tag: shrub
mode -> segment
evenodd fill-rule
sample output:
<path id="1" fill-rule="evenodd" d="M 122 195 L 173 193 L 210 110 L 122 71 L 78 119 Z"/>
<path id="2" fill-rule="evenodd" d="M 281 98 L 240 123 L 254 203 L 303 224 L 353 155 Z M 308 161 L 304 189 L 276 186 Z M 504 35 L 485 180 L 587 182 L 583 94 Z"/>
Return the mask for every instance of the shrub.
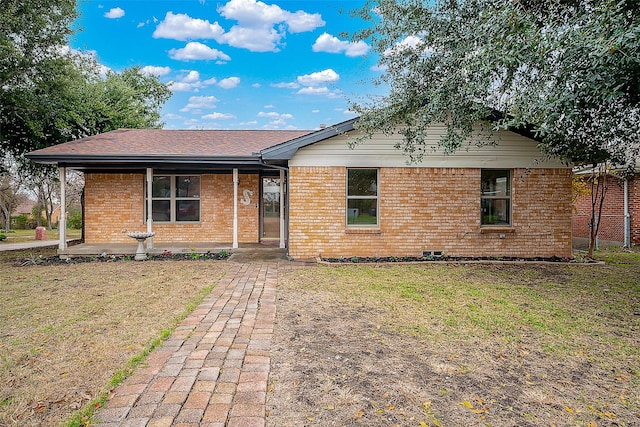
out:
<path id="1" fill-rule="evenodd" d="M 82 212 L 80 211 L 75 211 L 71 213 L 70 214 L 67 220 L 67 227 L 71 229 L 81 229 L 82 227 Z"/>

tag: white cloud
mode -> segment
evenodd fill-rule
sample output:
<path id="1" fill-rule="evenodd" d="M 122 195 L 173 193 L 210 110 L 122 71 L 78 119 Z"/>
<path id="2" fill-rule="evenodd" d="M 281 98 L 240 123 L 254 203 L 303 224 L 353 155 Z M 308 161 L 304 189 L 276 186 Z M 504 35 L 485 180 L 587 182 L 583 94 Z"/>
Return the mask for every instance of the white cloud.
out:
<path id="1" fill-rule="evenodd" d="M 295 117 L 291 114 L 287 113 L 282 114 L 275 112 L 259 112 L 257 116 L 263 118 L 268 118 L 276 120 L 289 120 L 294 118 Z"/>
<path id="2" fill-rule="evenodd" d="M 310 14 L 303 11 L 291 12 L 281 9 L 277 4 L 268 5 L 263 2 L 255 0 L 231 0 L 224 5 L 218 8 L 218 12 L 227 19 L 237 21 L 239 25 L 235 25 L 217 41 L 227 43 L 232 46 L 258 52 L 277 52 L 287 32 L 293 33 L 306 32 L 325 25 L 320 14 Z"/>
<path id="3" fill-rule="evenodd" d="M 185 77 L 183 77 L 181 81 L 185 83 L 195 83 L 200 81 L 200 75 L 198 71 L 192 70 L 190 71 L 189 71 Z"/>
<path id="4" fill-rule="evenodd" d="M 219 50 L 211 48 L 199 42 L 189 42 L 184 48 L 178 49 L 170 49 L 169 54 L 170 58 L 183 61 L 194 60 L 210 60 L 219 59 L 225 61 L 232 60 L 229 56 Z"/>
<path id="5" fill-rule="evenodd" d="M 338 74 L 332 69 L 328 69 L 321 71 L 306 75 L 297 76 L 297 80 L 300 84 L 310 86 L 315 86 L 324 84 L 329 83 L 337 82 L 340 78 Z"/>
<path id="6" fill-rule="evenodd" d="M 266 26 L 273 26 L 277 24 L 285 24 L 291 33 L 308 32 L 325 25 L 320 14 L 311 14 L 300 10 L 296 12 L 290 12 L 282 9 L 276 4 L 268 5 L 263 2 L 255 0 L 230 0 L 228 3 L 218 9 L 219 13 L 226 18 L 238 21 L 241 26 L 254 28 Z"/>
<path id="7" fill-rule="evenodd" d="M 137 24 L 137 28 L 141 28 L 152 23 L 157 23 L 158 21 L 158 19 L 154 17 L 151 19 L 147 19 L 146 21 L 142 21 Z"/>
<path id="8" fill-rule="evenodd" d="M 312 31 L 319 27 L 326 25 L 320 14 L 310 14 L 303 11 L 298 11 L 294 13 L 287 12 L 287 16 L 286 23 L 290 32 L 292 33 L 296 33 Z"/>
<path id="9" fill-rule="evenodd" d="M 237 118 L 234 115 L 226 113 L 221 113 L 215 112 L 213 113 L 202 116 L 202 119 L 209 120 L 225 120 Z"/>
<path id="10" fill-rule="evenodd" d="M 325 96 L 329 95 L 330 91 L 327 87 L 313 87 L 309 86 L 301 89 L 297 92 L 298 94 L 313 95 L 320 95 Z"/>
<path id="11" fill-rule="evenodd" d="M 260 88 L 261 86 L 261 84 L 259 83 L 255 83 L 250 86 L 253 88 Z"/>
<path id="12" fill-rule="evenodd" d="M 160 22 L 153 34 L 153 38 L 165 38 L 179 40 L 208 39 L 212 39 L 216 40 L 223 35 L 224 30 L 217 22 L 211 23 L 206 20 L 192 18 L 185 14 L 175 14 L 169 11 L 162 22 Z"/>
<path id="13" fill-rule="evenodd" d="M 111 19 L 115 19 L 123 17 L 125 15 L 125 11 L 119 7 L 116 7 L 109 10 L 109 11 L 104 14 L 104 17 Z"/>
<path id="14" fill-rule="evenodd" d="M 168 83 L 172 91 L 193 91 L 197 92 L 199 88 L 204 88 L 218 83 L 216 78 L 212 78 L 202 81 L 200 79 L 201 77 L 199 72 L 195 70 L 183 70 L 181 75 L 174 81 Z M 220 86 L 227 85 L 226 89 L 232 87 L 235 77 L 231 77 L 226 83 L 224 80 L 220 82 Z"/>
<path id="15" fill-rule="evenodd" d="M 254 28 L 238 26 L 233 26 L 229 31 L 221 37 L 221 41 L 231 46 L 239 48 L 243 48 L 253 52 L 279 52 L 278 45 L 284 36 L 284 34 L 270 27 L 264 27 Z"/>
<path id="16" fill-rule="evenodd" d="M 275 23 L 284 21 L 285 12 L 277 5 L 268 5 L 260 1 L 252 0 L 230 0 L 227 4 L 218 8 L 218 12 L 227 19 L 235 20 L 244 25 L 252 27 L 266 25 L 272 25 Z"/>
<path id="17" fill-rule="evenodd" d="M 171 68 L 167 66 L 166 67 L 154 66 L 145 66 L 141 68 L 140 72 L 145 75 L 149 75 L 162 76 L 166 75 L 171 72 Z"/>
<path id="18" fill-rule="evenodd" d="M 236 87 L 240 82 L 240 78 L 236 77 L 231 77 L 223 79 L 217 84 L 222 88 L 225 89 L 231 89 Z"/>
<path id="19" fill-rule="evenodd" d="M 188 101 L 187 105 L 180 110 L 185 111 L 205 109 L 211 109 L 216 108 L 216 104 L 219 100 L 214 96 L 191 96 Z"/>
<path id="20" fill-rule="evenodd" d="M 386 50 L 383 54 L 385 56 L 390 56 L 394 55 L 399 54 L 407 50 L 411 50 L 417 53 L 421 52 L 427 54 L 433 50 L 424 45 L 423 41 L 419 36 L 410 35 L 405 38 L 393 47 Z"/>
<path id="21" fill-rule="evenodd" d="M 342 95 L 340 90 L 331 90 L 325 86 L 309 86 L 299 90 L 296 94 L 305 95 L 322 96 L 333 99 L 338 98 Z"/>
<path id="22" fill-rule="evenodd" d="M 301 86 L 297 83 L 293 82 L 282 82 L 278 83 L 274 83 L 270 85 L 272 87 L 279 88 L 296 89 L 300 87 Z"/>
<path id="23" fill-rule="evenodd" d="M 207 96 L 193 96 L 189 98 L 188 106 L 199 108 L 216 108 L 216 104 L 221 100 L 212 95 Z"/>
<path id="24" fill-rule="evenodd" d="M 325 25 L 320 14 L 311 14 L 301 10 L 294 12 L 287 11 L 275 4 L 269 5 L 263 2 L 255 0 L 231 0 L 219 7 L 218 11 L 223 18 L 238 22 L 227 31 L 217 22 L 212 23 L 206 20 L 194 18 L 186 14 L 175 14 L 169 11 L 153 33 L 153 38 L 166 38 L 180 40 L 212 39 L 220 43 L 257 52 L 278 52 L 287 33 L 293 33 L 308 32 Z"/>
<path id="25" fill-rule="evenodd" d="M 422 40 L 418 37 L 411 35 L 409 36 L 408 36 L 398 44 L 399 46 L 407 48 L 412 48 L 422 43 Z"/>
<path id="26" fill-rule="evenodd" d="M 272 104 L 267 104 L 269 105 L 266 105 L 262 108 L 268 109 L 272 109 L 276 107 Z"/>
<path id="27" fill-rule="evenodd" d="M 172 81 L 168 83 L 167 84 L 169 88 L 172 92 L 187 92 L 193 90 L 192 85 L 191 85 L 187 83 L 180 82 Z"/>
<path id="28" fill-rule="evenodd" d="M 312 47 L 313 52 L 343 53 L 347 56 L 352 57 L 365 55 L 369 49 L 369 47 L 365 42 L 361 41 L 354 43 L 347 41 L 341 40 L 325 32 L 317 38 Z"/>
<path id="29" fill-rule="evenodd" d="M 288 125 L 287 121 L 293 119 L 294 117 L 293 115 L 288 113 L 266 112 L 260 112 L 256 115 L 259 117 L 269 119 L 268 124 L 263 128 L 281 128 Z"/>
<path id="30" fill-rule="evenodd" d="M 175 120 L 184 119 L 182 118 L 184 117 L 174 113 L 169 113 L 165 115 L 162 117 L 168 120 Z"/>
<path id="31" fill-rule="evenodd" d="M 314 113 L 318 113 L 321 111 L 317 109 L 315 109 L 310 112 Z"/>

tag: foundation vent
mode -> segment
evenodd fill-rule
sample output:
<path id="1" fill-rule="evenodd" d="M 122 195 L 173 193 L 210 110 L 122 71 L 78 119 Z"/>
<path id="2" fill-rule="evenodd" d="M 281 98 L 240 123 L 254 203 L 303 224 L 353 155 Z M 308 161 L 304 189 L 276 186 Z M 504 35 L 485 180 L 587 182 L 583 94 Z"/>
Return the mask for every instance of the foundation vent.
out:
<path id="1" fill-rule="evenodd" d="M 425 257 L 430 257 L 439 258 L 443 256 L 444 254 L 444 252 L 440 250 L 438 251 L 426 250 L 422 252 L 422 256 Z"/>

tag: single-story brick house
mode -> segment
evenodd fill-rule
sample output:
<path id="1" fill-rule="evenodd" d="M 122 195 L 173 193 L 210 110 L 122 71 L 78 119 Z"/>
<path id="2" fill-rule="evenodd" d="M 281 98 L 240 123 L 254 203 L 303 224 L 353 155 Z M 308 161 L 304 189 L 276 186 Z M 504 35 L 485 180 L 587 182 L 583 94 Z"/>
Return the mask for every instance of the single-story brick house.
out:
<path id="1" fill-rule="evenodd" d="M 434 149 L 418 164 L 408 164 L 406 156 L 394 147 L 399 137 L 380 134 L 351 150 L 348 146 L 356 118 L 315 131 L 171 130 L 117 130 L 28 153 L 34 162 L 58 165 L 63 175 L 68 167 L 82 170 L 85 175 L 85 242 L 130 242 L 125 232 L 145 230 L 156 232 L 148 244 L 157 248 L 171 242 L 225 242 L 232 248 L 245 243 L 278 242 L 293 259 L 363 256 L 422 256 L 425 252 L 468 257 L 567 257 L 572 255 L 571 216 L 571 168 L 554 159 L 546 159 L 538 150 L 535 140 L 511 131 L 494 132 L 495 146 L 470 147 L 448 156 L 436 147 L 442 129 L 434 125 L 431 134 Z"/>
<path id="2" fill-rule="evenodd" d="M 607 177 L 607 188 L 600 218 L 598 233 L 598 239 L 601 244 L 608 245 L 623 245 L 628 247 L 640 244 L 640 176 L 620 177 L 610 173 Z M 573 237 L 577 244 L 588 245 L 591 220 L 591 194 L 584 194 L 578 196 L 574 202 L 572 228 Z M 574 170 L 576 177 L 583 177 L 588 183 L 591 175 L 591 168 Z"/>

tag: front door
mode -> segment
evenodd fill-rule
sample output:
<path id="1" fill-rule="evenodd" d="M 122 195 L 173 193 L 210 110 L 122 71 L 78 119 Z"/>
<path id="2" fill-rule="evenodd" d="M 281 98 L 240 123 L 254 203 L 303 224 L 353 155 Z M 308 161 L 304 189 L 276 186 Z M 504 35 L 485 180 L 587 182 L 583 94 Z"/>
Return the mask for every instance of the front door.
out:
<path id="1" fill-rule="evenodd" d="M 280 236 L 280 211 L 281 207 L 280 198 L 280 179 L 275 177 L 262 177 L 262 189 L 261 218 L 262 222 L 261 227 L 261 241 L 267 243 L 275 243 L 279 242 Z"/>

